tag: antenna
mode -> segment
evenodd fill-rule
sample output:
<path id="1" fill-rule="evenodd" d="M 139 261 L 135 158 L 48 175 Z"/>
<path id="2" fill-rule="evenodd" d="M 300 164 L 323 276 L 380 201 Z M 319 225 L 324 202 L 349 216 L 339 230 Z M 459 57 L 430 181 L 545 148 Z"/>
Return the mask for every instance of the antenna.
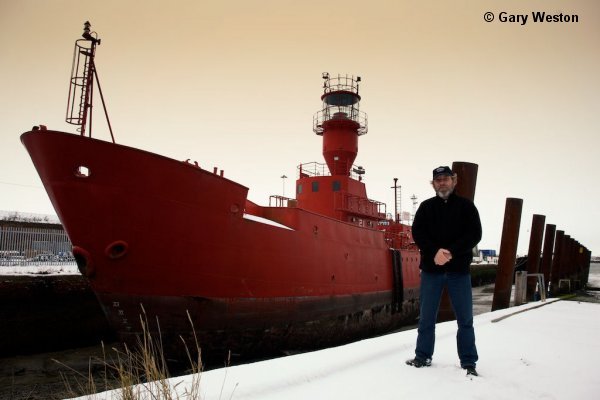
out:
<path id="1" fill-rule="evenodd" d="M 418 205 L 417 197 L 414 193 L 411 198 L 413 207 L 412 208 L 412 215 L 411 220 L 415 220 L 414 219 L 416 213 L 417 203 Z"/>
<path id="2" fill-rule="evenodd" d="M 394 191 L 395 201 L 395 213 L 394 218 L 396 223 L 400 223 L 401 221 L 400 215 L 401 209 L 401 186 L 397 185 L 398 178 L 394 178 L 394 186 L 390 187 L 395 190 Z"/>

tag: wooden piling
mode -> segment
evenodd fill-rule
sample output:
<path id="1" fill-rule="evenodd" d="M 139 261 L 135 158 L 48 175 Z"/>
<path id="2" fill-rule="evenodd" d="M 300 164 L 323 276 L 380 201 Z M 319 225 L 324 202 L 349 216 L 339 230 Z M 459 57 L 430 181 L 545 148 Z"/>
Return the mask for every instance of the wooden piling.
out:
<path id="1" fill-rule="evenodd" d="M 541 272 L 544 276 L 544 283 L 546 287 L 543 289 L 547 292 L 549 283 L 552 264 L 554 246 L 554 242 L 556 233 L 556 225 L 551 224 L 547 224 L 545 230 L 543 251 L 541 263 Z"/>
<path id="2" fill-rule="evenodd" d="M 582 249 L 581 244 L 578 240 L 572 238 L 572 262 L 570 267 L 568 276 L 572 283 L 572 290 L 579 290 L 581 287 L 581 280 L 579 279 L 582 261 L 581 260 L 581 253 Z"/>
<path id="3" fill-rule="evenodd" d="M 532 225 L 530 235 L 527 263 L 527 274 L 534 274 L 539 273 L 542 244 L 545 220 L 545 216 L 543 215 L 534 214 L 532 220 Z M 532 301 L 534 297 L 537 279 L 528 278 L 527 281 L 527 288 L 526 297 L 527 301 Z M 544 288 L 539 288 L 540 292 Z"/>
<path id="4" fill-rule="evenodd" d="M 584 246 L 582 244 L 580 251 L 581 251 L 580 258 L 580 268 L 579 275 L 578 277 L 581 283 L 582 289 L 587 284 L 587 280 L 586 277 L 589 272 L 588 273 L 589 267 L 589 263 L 586 263 L 588 259 L 588 249 Z"/>
<path id="5" fill-rule="evenodd" d="M 562 255 L 562 247 L 564 234 L 564 230 L 557 230 L 556 233 L 554 245 L 554 256 L 552 264 L 551 273 L 551 277 L 550 292 L 554 297 L 558 292 L 558 284 L 559 280 L 560 266 Z"/>
<path id="6" fill-rule="evenodd" d="M 582 277 L 582 285 L 587 285 L 589 277 L 589 273 L 591 260 L 591 251 L 588 249 L 586 249 L 585 252 L 586 255 L 584 263 L 584 269 Z"/>
<path id="7" fill-rule="evenodd" d="M 563 237 L 562 250 L 562 256 L 560 262 L 560 270 L 558 274 L 558 279 L 567 279 L 569 276 L 567 271 L 571 262 L 571 235 L 566 235 L 566 233 Z M 570 291 L 568 286 L 565 288 Z"/>
<path id="8" fill-rule="evenodd" d="M 560 281 L 566 279 L 567 277 L 566 273 L 567 267 L 570 262 L 571 255 L 570 248 L 571 236 L 564 234 L 561 245 L 561 255 L 558 273 L 559 284 L 557 288 L 559 292 L 564 291 L 569 291 L 569 286 L 560 286 Z M 564 281 L 563 285 L 566 283 Z"/>
<path id="9" fill-rule="evenodd" d="M 580 258 L 579 254 L 580 244 L 576 239 L 572 238 L 571 245 L 571 256 L 572 260 L 569 266 L 567 277 L 572 281 L 571 285 L 573 290 L 579 289 L 578 285 L 581 282 L 575 282 L 578 281 L 578 274 L 580 266 Z"/>
<path id="10" fill-rule="evenodd" d="M 454 190 L 456 194 L 469 200 L 474 201 L 476 187 L 478 168 L 477 164 L 466 162 L 453 162 L 452 167 L 452 171 L 457 174 L 457 184 Z"/>
<path id="11" fill-rule="evenodd" d="M 507 198 L 506 201 L 504 219 L 497 272 L 492 305 L 492 311 L 510 307 L 510 301 L 514 268 L 516 259 L 519 232 L 523 200 L 516 198 Z"/>

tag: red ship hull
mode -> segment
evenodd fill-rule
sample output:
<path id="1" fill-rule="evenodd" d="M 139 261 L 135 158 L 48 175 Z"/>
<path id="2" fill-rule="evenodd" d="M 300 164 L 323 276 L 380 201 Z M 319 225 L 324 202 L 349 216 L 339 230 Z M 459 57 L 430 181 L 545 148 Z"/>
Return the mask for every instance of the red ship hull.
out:
<path id="1" fill-rule="evenodd" d="M 296 207 L 262 207 L 246 202 L 247 188 L 224 177 L 192 165 L 140 150 L 73 134 L 44 130 L 27 132 L 21 136 L 61 221 L 72 242 L 80 270 L 87 276 L 111 325 L 125 341 L 140 333 L 140 304 L 150 319 L 158 318 L 163 338 L 190 333 L 189 313 L 204 351 L 253 352 L 312 348 L 339 343 L 392 330 L 413 321 L 418 314 L 419 255 L 415 248 L 402 251 L 400 285 L 394 276 L 392 251 L 384 231 L 338 220 Z M 394 307 L 394 291 L 400 291 L 400 304 Z"/>

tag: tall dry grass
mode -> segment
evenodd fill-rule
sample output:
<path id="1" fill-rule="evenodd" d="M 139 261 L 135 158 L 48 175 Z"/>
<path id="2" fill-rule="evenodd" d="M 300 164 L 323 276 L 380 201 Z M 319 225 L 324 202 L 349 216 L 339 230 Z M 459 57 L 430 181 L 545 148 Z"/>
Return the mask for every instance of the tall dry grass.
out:
<path id="1" fill-rule="evenodd" d="M 188 372 L 191 377 L 191 382 L 180 388 L 182 381 L 171 377 L 166 359 L 162 341 L 162 335 L 158 318 L 156 318 L 157 338 L 152 334 L 145 309 L 141 306 L 142 311 L 140 315 L 141 335 L 137 338 L 136 345 L 131 350 L 125 343 L 122 349 L 112 348 L 113 354 L 108 358 L 103 344 L 103 360 L 94 360 L 102 366 L 102 371 L 92 368 L 92 359 L 90 361 L 87 375 L 75 370 L 59 361 L 53 360 L 72 372 L 74 376 L 61 373 L 67 395 L 74 397 L 87 395 L 89 400 L 104 398 L 97 395 L 99 390 L 116 390 L 111 398 L 126 400 L 154 399 L 159 400 L 200 400 L 200 386 L 203 367 L 201 359 L 201 350 L 190 314 L 186 311 L 192 330 L 194 340 L 192 352 L 184 339 L 180 336 L 190 367 Z"/>

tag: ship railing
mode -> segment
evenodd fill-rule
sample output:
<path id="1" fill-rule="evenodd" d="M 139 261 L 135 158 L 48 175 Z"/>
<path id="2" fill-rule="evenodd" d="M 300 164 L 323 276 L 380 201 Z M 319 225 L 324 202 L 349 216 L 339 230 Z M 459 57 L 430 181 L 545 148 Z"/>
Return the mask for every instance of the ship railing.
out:
<path id="1" fill-rule="evenodd" d="M 316 177 L 323 176 L 332 176 L 326 163 L 312 162 L 300 164 L 297 168 L 298 170 L 298 178 Z M 350 178 L 357 180 L 360 180 L 362 173 L 359 175 L 354 171 L 363 171 L 362 167 L 360 167 L 353 165 L 350 171 Z"/>
<path id="2" fill-rule="evenodd" d="M 380 219 L 385 218 L 386 212 L 386 204 L 378 201 L 358 196 L 345 192 L 338 192 L 336 200 L 337 209 L 351 214 Z"/>
<path id="3" fill-rule="evenodd" d="M 324 76 L 325 81 L 323 86 L 324 90 L 324 93 L 329 93 L 337 91 L 349 91 L 358 94 L 360 78 L 352 75 L 339 75 L 331 77 L 327 72 Z"/>
<path id="4" fill-rule="evenodd" d="M 363 135 L 367 133 L 368 129 L 368 118 L 366 113 L 361 111 L 353 105 L 332 105 L 324 108 L 316 113 L 313 118 L 313 130 L 316 134 L 321 135 L 323 134 L 323 124 L 328 121 L 333 120 L 340 120 L 344 119 L 351 120 L 357 123 L 359 126 L 357 131 L 358 135 Z"/>
<path id="5" fill-rule="evenodd" d="M 395 248 L 407 248 L 416 246 L 413 239 L 412 240 L 412 235 L 408 232 L 404 231 L 398 232 L 391 231 L 386 229 L 384 231 L 385 237 L 384 235 L 386 241 L 390 247 Z"/>
<path id="6" fill-rule="evenodd" d="M 276 195 L 271 195 L 269 198 L 269 207 L 294 207 L 296 204 L 296 199 L 289 198 L 284 196 Z"/>

